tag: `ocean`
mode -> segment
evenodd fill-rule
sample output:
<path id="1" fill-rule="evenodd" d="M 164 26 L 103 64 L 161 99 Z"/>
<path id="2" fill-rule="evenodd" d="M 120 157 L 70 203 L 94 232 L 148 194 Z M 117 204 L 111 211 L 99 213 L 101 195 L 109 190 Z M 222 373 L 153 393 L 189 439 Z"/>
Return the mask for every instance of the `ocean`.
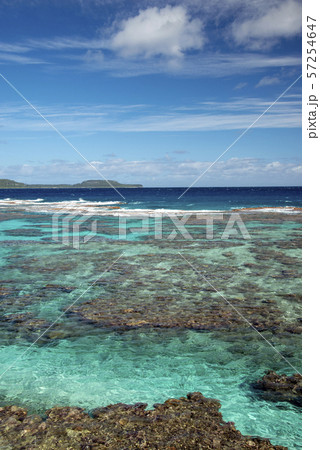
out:
<path id="1" fill-rule="evenodd" d="M 119 189 L 117 193 L 114 189 L 14 189 L 0 190 L 0 201 L 8 198 L 14 200 L 35 200 L 40 198 L 44 202 L 73 202 L 81 200 L 92 202 L 121 202 L 123 209 L 140 209 L 199 210 L 229 210 L 239 208 L 264 207 L 301 207 L 301 195 L 302 191 L 301 187 L 241 187 L 219 188 L 191 188 L 180 198 L 187 188 L 153 188 Z"/>
<path id="2" fill-rule="evenodd" d="M 241 433 L 270 439 L 272 443 L 295 449 L 301 448 L 301 408 L 295 404 L 267 399 L 254 389 L 254 382 L 270 370 L 291 375 L 301 369 L 301 187 L 193 188 L 180 198 L 184 188 L 119 189 L 124 198 L 111 189 L 52 189 L 0 190 L 0 296 L 1 300 L 0 341 L 0 405 L 18 405 L 40 415 L 55 405 L 78 406 L 88 411 L 108 404 L 146 402 L 149 406 L 196 391 L 220 401 L 224 420 L 233 422 Z M 213 222 L 207 221 L 212 212 L 222 214 Z M 232 223 L 232 212 L 241 218 Z M 128 224 L 122 220 L 128 216 L 133 220 Z M 174 211 L 180 222 L 170 217 Z M 139 217 L 150 219 L 142 223 Z"/>

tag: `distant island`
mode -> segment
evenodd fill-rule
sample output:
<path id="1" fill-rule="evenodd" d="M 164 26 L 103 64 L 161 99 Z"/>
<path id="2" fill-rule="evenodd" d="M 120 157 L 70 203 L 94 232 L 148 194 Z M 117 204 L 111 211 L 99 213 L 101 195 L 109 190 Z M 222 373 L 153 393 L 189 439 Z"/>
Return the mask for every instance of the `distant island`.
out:
<path id="1" fill-rule="evenodd" d="M 144 187 L 140 184 L 125 184 L 112 180 L 87 180 L 80 183 L 72 184 L 28 184 L 17 182 L 13 180 L 7 179 L 0 179 L 0 189 L 39 189 L 43 188 L 48 189 L 71 188 L 127 188 L 140 188 Z"/>

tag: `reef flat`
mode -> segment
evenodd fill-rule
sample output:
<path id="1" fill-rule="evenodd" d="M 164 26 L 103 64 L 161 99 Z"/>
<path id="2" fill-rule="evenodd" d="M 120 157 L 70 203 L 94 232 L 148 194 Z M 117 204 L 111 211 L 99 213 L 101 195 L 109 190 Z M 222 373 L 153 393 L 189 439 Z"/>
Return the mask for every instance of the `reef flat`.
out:
<path id="1" fill-rule="evenodd" d="M 169 217 L 163 221 L 162 239 L 155 238 L 152 218 L 148 232 L 141 230 L 141 223 L 131 226 L 125 237 L 119 234 L 119 217 L 96 217 L 97 231 L 87 242 L 81 241 L 79 248 L 72 247 L 72 234 L 67 245 L 52 238 L 52 215 L 19 211 L 0 211 L 0 334 L 1 371 L 7 371 L 0 380 L 1 423 L 15 446 L 19 439 L 31 448 L 37 438 L 43 448 L 85 448 L 122 448 L 130 437 L 131 448 L 165 448 L 163 442 L 170 448 L 229 448 L 245 448 L 300 448 L 300 409 L 298 403 L 272 398 L 251 387 L 270 370 L 290 376 L 301 368 L 301 214 L 255 211 L 240 214 L 250 236 L 247 240 L 239 233 L 222 238 L 229 216 L 214 223 L 212 239 L 208 239 L 206 225 L 209 216 L 191 215 L 185 225 L 192 239 L 187 239 L 178 232 L 174 240 L 169 238 L 176 229 Z M 151 411 L 144 406 L 104 406 L 122 403 L 134 405 L 137 401 L 164 404 Z M 198 396 L 162 403 L 169 397 L 179 397 L 193 391 L 201 391 L 205 397 Z M 221 426 L 217 404 L 211 397 L 220 399 L 223 420 L 236 423 Z M 91 232 L 91 222 L 84 222 L 81 237 Z M 110 438 L 109 447 L 101 439 L 103 433 Z M 207 421 L 209 416 L 219 418 L 209 426 Z M 247 436 L 264 436 L 269 442 Z M 96 412 L 103 409 L 103 418 Z"/>
<path id="2" fill-rule="evenodd" d="M 93 410 L 90 416 L 80 408 L 62 407 L 56 407 L 47 411 L 45 420 L 39 416 L 27 416 L 27 410 L 13 406 L 0 409 L 0 445 L 8 449 L 55 449 L 102 449 L 119 450 L 124 448 L 137 449 L 184 449 L 189 450 L 200 449 L 240 449 L 283 450 L 287 447 L 272 445 L 269 440 L 258 437 L 244 436 L 238 431 L 232 422 L 224 422 L 219 409 L 221 404 L 217 400 L 206 398 L 200 393 L 191 393 L 184 397 L 177 399 L 168 399 L 162 404 L 155 404 L 153 410 L 146 410 L 146 404 L 140 403 L 133 405 L 117 404 Z"/>

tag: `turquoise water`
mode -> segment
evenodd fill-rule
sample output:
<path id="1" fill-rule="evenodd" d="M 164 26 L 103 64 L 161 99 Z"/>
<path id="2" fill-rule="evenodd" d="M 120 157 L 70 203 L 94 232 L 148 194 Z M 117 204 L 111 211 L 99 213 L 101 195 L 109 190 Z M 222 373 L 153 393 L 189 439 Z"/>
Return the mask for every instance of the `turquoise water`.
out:
<path id="1" fill-rule="evenodd" d="M 300 434 L 300 412 L 298 408 L 288 404 L 269 403 L 262 400 L 256 400 L 248 387 L 249 382 L 256 380 L 264 371 L 271 367 L 285 368 L 283 364 L 274 360 L 273 352 L 266 349 L 264 344 L 248 334 L 245 341 L 235 340 L 225 341 L 211 333 L 199 333 L 192 331 L 173 333 L 169 331 L 155 332 L 128 332 L 124 334 L 104 333 L 67 340 L 63 340 L 56 344 L 32 348 L 0 381 L 1 403 L 15 403 L 28 407 L 30 411 L 44 411 L 54 405 L 76 405 L 88 409 L 119 402 L 132 403 L 139 401 L 146 402 L 151 406 L 157 402 L 162 402 L 170 397 L 180 397 L 188 392 L 201 391 L 204 395 L 221 400 L 224 420 L 235 422 L 238 429 L 245 434 L 256 434 L 271 438 L 272 443 L 288 445 L 292 448 L 299 448 Z M 0 349 L 1 360 L 7 362 L 2 368 L 11 363 L 21 356 L 25 348 L 20 345 L 12 345 L 9 349 L 5 346 Z"/>
<path id="2" fill-rule="evenodd" d="M 253 220 L 245 223 L 252 239 L 244 240 L 239 237 L 221 242 L 222 224 L 217 224 L 214 241 L 205 241 L 203 227 L 195 223 L 187 227 L 196 238 L 190 242 L 180 237 L 174 241 L 154 239 L 153 230 L 148 233 L 131 232 L 125 241 L 119 239 L 116 229 L 117 219 L 111 218 L 100 224 L 99 238 L 109 231 L 107 241 L 92 240 L 76 249 L 51 240 L 50 216 L 20 213 L 13 219 L 0 221 L 0 291 L 2 312 L 0 347 L 0 404 L 15 404 L 41 414 L 54 405 L 81 406 L 87 410 L 113 403 L 147 402 L 150 408 L 155 403 L 196 391 L 219 400 L 224 420 L 233 422 L 242 433 L 269 438 L 273 444 L 285 445 L 292 449 L 301 448 L 301 409 L 288 403 L 267 402 L 256 395 L 250 385 L 270 369 L 289 374 L 301 369 L 301 335 L 282 330 L 274 333 L 268 329 L 260 332 L 287 360 L 282 359 L 254 330 L 244 324 L 233 329 L 216 329 L 204 330 L 186 329 L 184 325 L 194 319 L 205 324 L 206 317 L 216 308 L 229 314 L 228 305 L 188 265 L 176 252 L 181 252 L 218 290 L 250 319 L 255 317 L 256 308 L 263 308 L 259 319 L 276 307 L 270 318 L 294 323 L 301 313 L 301 304 L 295 300 L 301 290 L 300 249 L 296 241 L 300 238 L 301 224 L 296 218 L 287 216 L 281 220 Z M 100 300 L 112 313 L 109 326 L 87 316 L 86 301 L 99 313 Z M 87 291 L 91 285 L 124 251 L 125 255 Z M 126 321 L 121 324 L 115 322 L 119 314 Z M 127 311 L 142 310 L 141 317 Z M 44 337 L 33 343 L 52 324 Z M 63 312 L 76 301 L 70 312 Z M 165 323 L 159 328 L 157 324 L 161 319 Z M 172 231 L 164 229 L 166 236 Z M 82 231 L 83 237 L 89 229 Z M 16 319 L 18 313 L 23 319 Z"/>

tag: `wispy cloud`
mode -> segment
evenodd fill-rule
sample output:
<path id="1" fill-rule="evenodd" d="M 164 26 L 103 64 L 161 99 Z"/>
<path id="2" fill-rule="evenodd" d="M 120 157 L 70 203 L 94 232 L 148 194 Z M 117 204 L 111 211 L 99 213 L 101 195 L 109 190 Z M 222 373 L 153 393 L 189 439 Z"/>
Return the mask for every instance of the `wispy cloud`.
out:
<path id="1" fill-rule="evenodd" d="M 273 85 L 278 84 L 281 82 L 280 78 L 277 76 L 266 76 L 259 80 L 255 87 L 261 87 Z"/>
<path id="2" fill-rule="evenodd" d="M 241 82 L 237 84 L 234 88 L 236 90 L 240 90 L 247 86 L 249 84 L 246 82 Z"/>
<path id="3" fill-rule="evenodd" d="M 17 54 L 13 53 L 6 53 L 2 52 L 4 53 L 0 53 L 0 64 L 6 63 L 10 63 L 26 65 L 33 64 L 48 64 L 43 61 L 43 60 L 27 56 Z"/>
<path id="4" fill-rule="evenodd" d="M 17 44 L 13 44 L 2 42 L 0 42 L 0 52 L 20 53 L 22 53 L 27 52 L 31 50 L 31 48 L 27 46 Z"/>
<path id="5" fill-rule="evenodd" d="M 83 105 L 37 106 L 41 113 L 46 117 L 62 132 L 93 133 L 109 131 L 126 132 L 161 132 L 234 130 L 247 128 L 271 103 L 265 99 L 237 97 L 227 102 L 208 101 L 182 107 L 164 109 L 155 115 L 152 108 L 147 105 L 93 105 L 89 106 Z M 28 132 L 51 131 L 45 123 L 27 106 L 9 104 L 3 106 L 0 115 L 0 126 L 4 127 L 7 132 L 24 131 Z M 301 126 L 301 102 L 296 97 L 280 101 L 256 124 L 256 128 L 292 128 Z"/>
<path id="6" fill-rule="evenodd" d="M 53 69 L 59 71 L 71 70 L 95 72 L 105 72 L 114 77 L 134 77 L 142 75 L 167 74 L 188 77 L 201 77 L 205 76 L 222 77 L 245 74 L 252 74 L 272 68 L 281 68 L 296 67 L 301 64 L 301 58 L 297 56 L 288 56 L 284 55 L 274 56 L 266 56 L 265 54 L 249 53 L 236 54 L 219 52 L 215 53 L 204 52 L 196 54 L 184 54 L 184 58 L 178 57 L 170 57 L 171 50 L 167 50 L 166 56 L 164 51 L 160 54 L 141 59 L 141 57 L 124 58 L 120 55 L 110 51 L 109 45 L 102 39 L 90 39 L 86 40 L 63 38 L 55 38 L 51 40 L 42 39 L 38 40 L 31 40 L 27 42 L 22 54 L 18 52 L 19 44 L 11 46 L 17 51 L 10 51 L 10 45 L 6 51 L 0 52 L 0 63 L 27 64 L 46 64 L 51 63 Z M 42 50 L 51 51 L 50 55 L 47 52 L 44 59 Z M 24 53 L 29 50 L 28 56 Z M 159 46 L 157 52 L 161 52 Z"/>
<path id="7" fill-rule="evenodd" d="M 161 58 L 151 58 L 142 62 L 139 60 L 125 60 L 121 58 L 114 58 L 107 55 L 99 49 L 98 51 L 89 51 L 84 54 L 72 55 L 71 59 L 77 60 L 81 64 L 83 70 L 94 71 L 104 71 L 116 77 L 133 77 L 142 75 L 163 74 L 177 75 L 180 77 L 230 77 L 235 75 L 252 74 L 272 68 L 287 67 L 298 67 L 301 63 L 301 58 L 298 56 L 269 56 L 252 53 L 238 54 L 215 53 L 198 55 L 188 55 L 176 65 L 168 64 L 168 61 Z"/>
<path id="8" fill-rule="evenodd" d="M 184 150 L 176 150 L 171 153 L 176 154 L 185 154 L 190 153 L 188 151 Z"/>

